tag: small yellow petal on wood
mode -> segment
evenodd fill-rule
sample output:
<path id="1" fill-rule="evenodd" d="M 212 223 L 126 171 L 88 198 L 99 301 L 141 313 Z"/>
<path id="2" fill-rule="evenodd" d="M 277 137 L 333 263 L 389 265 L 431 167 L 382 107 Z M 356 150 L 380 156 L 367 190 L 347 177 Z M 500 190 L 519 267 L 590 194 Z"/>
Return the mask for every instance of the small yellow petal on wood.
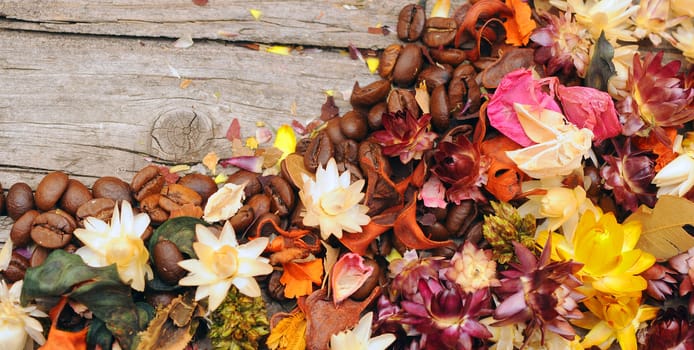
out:
<path id="1" fill-rule="evenodd" d="M 255 20 L 259 20 L 262 14 L 262 11 L 255 9 L 249 9 L 250 12 L 252 16 Z"/>
<path id="2" fill-rule="evenodd" d="M 270 53 L 281 55 L 290 55 L 291 49 L 291 48 L 287 46 L 283 46 L 275 45 L 267 48 L 266 51 Z"/>
<path id="3" fill-rule="evenodd" d="M 184 79 L 180 81 L 179 88 L 184 89 L 185 89 L 190 86 L 193 81 L 190 79 Z"/>
<path id="4" fill-rule="evenodd" d="M 377 71 L 379 64 L 379 58 L 375 57 L 367 57 L 366 60 L 367 67 L 368 67 L 371 74 L 373 74 Z"/>
<path id="5" fill-rule="evenodd" d="M 189 170 L 190 168 L 190 166 L 189 165 L 181 164 L 179 165 L 173 166 L 169 168 L 169 172 L 171 173 L 175 173 Z"/>
<path id="6" fill-rule="evenodd" d="M 431 17 L 442 17 L 446 18 L 449 17 L 450 5 L 450 0 L 437 0 L 433 6 L 432 9 L 430 18 Z"/>
<path id="7" fill-rule="evenodd" d="M 259 145 L 257 139 L 254 137 L 250 137 L 246 139 L 246 147 L 250 148 L 251 149 L 256 149 L 258 146 Z"/>

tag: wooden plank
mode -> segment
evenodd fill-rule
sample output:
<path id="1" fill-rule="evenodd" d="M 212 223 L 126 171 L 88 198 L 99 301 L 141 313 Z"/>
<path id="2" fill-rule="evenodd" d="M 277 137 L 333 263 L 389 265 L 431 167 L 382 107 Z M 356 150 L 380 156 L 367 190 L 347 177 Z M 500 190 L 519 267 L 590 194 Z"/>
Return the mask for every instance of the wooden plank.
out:
<path id="1" fill-rule="evenodd" d="M 131 0 L 109 1 L 74 0 L 44 1 L 36 0 L 2 0 L 0 4 L 0 28 L 4 28 L 65 33 L 83 33 L 105 35 L 177 38 L 189 33 L 193 38 L 328 47 L 346 47 L 351 43 L 363 48 L 382 48 L 398 40 L 394 34 L 386 36 L 368 33 L 368 28 L 380 25 L 387 25 L 394 29 L 403 2 L 394 0 L 295 0 L 291 1 L 263 0 L 210 1 L 206 6 L 196 6 L 189 0 L 176 1 L 166 0 Z M 250 9 L 260 10 L 261 15 L 257 21 L 251 14 Z M 236 36 L 230 37 L 224 33 L 230 33 Z"/>
<path id="2" fill-rule="evenodd" d="M 351 59 L 343 53 L 327 50 L 306 50 L 287 57 L 213 41 L 201 41 L 187 49 L 175 49 L 168 40 L 60 35 L 0 30 L 0 151 L 0 180 L 6 189 L 15 182 L 24 181 L 34 188 L 46 172 L 62 170 L 90 185 L 97 177 L 111 175 L 129 181 L 136 171 L 147 164 L 147 157 L 163 164 L 198 163 L 207 152 L 214 150 L 222 156 L 230 156 L 229 143 L 224 137 L 232 118 L 238 118 L 247 136 L 255 130 L 255 121 L 263 121 L 275 128 L 294 119 L 304 121 L 318 117 L 327 90 L 335 90 L 337 103 L 343 113 L 351 109 L 340 92 L 349 92 L 354 82 L 369 83 L 380 78 L 369 73 L 363 63 Z M 181 80 L 172 71 L 193 82 L 185 89 L 179 87 Z M 294 104 L 297 116 L 291 116 Z"/>

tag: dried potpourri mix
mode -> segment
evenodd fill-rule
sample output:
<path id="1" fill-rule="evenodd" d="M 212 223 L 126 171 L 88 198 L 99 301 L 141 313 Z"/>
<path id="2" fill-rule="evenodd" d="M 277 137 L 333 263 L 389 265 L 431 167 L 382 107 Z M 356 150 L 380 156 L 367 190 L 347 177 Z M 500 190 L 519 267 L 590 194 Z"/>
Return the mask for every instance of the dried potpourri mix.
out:
<path id="1" fill-rule="evenodd" d="M 211 151 L 198 166 L 169 168 L 153 165 L 141 169 L 129 184 L 113 177 L 100 178 L 91 189 L 62 172 L 49 173 L 34 190 L 22 183 L 13 185 L 0 205 L 14 221 L 10 238 L 0 252 L 0 344 L 19 350 L 36 342 L 46 349 L 112 348 L 317 349 L 570 349 L 593 348 L 694 349 L 694 239 L 690 236 L 694 222 L 694 72 L 683 63 L 694 60 L 694 4 L 690 1 L 573 0 L 525 1 L 476 0 L 450 11 L 448 1 L 437 1 L 428 18 L 420 5 L 406 5 L 399 14 L 396 33 L 403 42 L 380 51 L 377 81 L 353 89 L 349 99 L 354 109 L 341 116 L 331 96 L 321 108 L 321 117 L 305 126 L 298 121 L 275 130 L 261 124 L 254 136 L 243 139 L 237 120 L 227 130 L 234 156 L 221 160 Z M 657 47 L 671 43 L 667 58 Z"/>

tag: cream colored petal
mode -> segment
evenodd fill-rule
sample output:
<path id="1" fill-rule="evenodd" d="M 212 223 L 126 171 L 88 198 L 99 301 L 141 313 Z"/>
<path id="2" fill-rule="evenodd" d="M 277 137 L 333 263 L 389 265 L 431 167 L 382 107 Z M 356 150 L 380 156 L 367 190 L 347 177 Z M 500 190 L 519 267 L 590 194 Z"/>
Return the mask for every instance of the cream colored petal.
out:
<path id="1" fill-rule="evenodd" d="M 225 225 L 224 225 L 220 234 L 220 238 L 219 239 L 220 245 L 227 245 L 233 247 L 238 247 L 238 243 L 236 238 L 236 234 L 230 222 L 231 221 L 226 221 Z"/>
<path id="2" fill-rule="evenodd" d="M 11 260 L 13 247 L 13 243 L 11 239 L 7 239 L 9 240 L 6 240 L 3 246 L 0 250 L 0 271 L 3 271 L 7 269 Z"/>
<path id="3" fill-rule="evenodd" d="M 338 238 L 342 238 L 342 226 L 337 222 L 331 218 L 327 217 L 323 217 L 319 217 L 321 234 L 322 238 L 326 241 L 332 234 Z"/>
<path id="4" fill-rule="evenodd" d="M 365 344 L 370 337 L 371 333 L 371 327 L 373 319 L 373 312 L 369 312 L 362 317 L 355 328 L 352 331 L 356 338 L 362 340 Z"/>
<path id="5" fill-rule="evenodd" d="M 231 217 L 240 209 L 243 204 L 245 183 L 244 185 L 238 185 L 231 183 L 227 183 L 210 196 L 204 209 L 203 219 L 208 222 L 213 222 L 225 220 Z"/>
<path id="6" fill-rule="evenodd" d="M 196 224 L 196 240 L 199 245 L 203 245 L 209 247 L 214 250 L 219 249 L 222 245 L 216 236 L 212 232 L 209 228 L 201 224 Z"/>
<path id="7" fill-rule="evenodd" d="M 270 240 L 266 237 L 260 237 L 255 239 L 249 241 L 249 242 L 238 247 L 238 254 L 239 258 L 255 258 L 261 255 L 267 246 Z"/>
<path id="8" fill-rule="evenodd" d="M 220 278 L 216 274 L 209 270 L 197 260 L 193 259 L 181 261 L 177 264 L 189 272 L 191 272 L 179 281 L 179 285 L 192 286 L 209 284 L 214 283 Z"/>
<path id="9" fill-rule="evenodd" d="M 209 289 L 208 312 L 212 312 L 218 308 L 224 300 L 231 286 L 231 281 L 227 280 L 224 280 L 217 283 L 210 285 Z"/>
<path id="10" fill-rule="evenodd" d="M 355 343 L 353 339 L 354 338 L 351 332 L 339 332 L 339 333 L 331 335 L 330 344 L 330 350 L 352 350 L 356 348 Z"/>
<path id="11" fill-rule="evenodd" d="M 237 272 L 237 276 L 251 276 L 266 275 L 272 273 L 273 269 L 271 265 L 256 260 L 252 258 L 239 258 L 239 264 Z"/>
<path id="12" fill-rule="evenodd" d="M 127 201 L 121 201 L 121 213 L 120 217 L 121 217 L 120 223 L 121 223 L 120 231 L 121 235 L 126 235 L 133 231 L 133 214 L 131 204 Z"/>
<path id="13" fill-rule="evenodd" d="M 25 330 L 32 339 L 39 344 L 43 345 L 46 341 L 42 332 L 43 328 L 40 322 L 34 318 L 28 317 L 24 317 L 25 326 Z"/>
<path id="14" fill-rule="evenodd" d="M 91 232 L 99 233 L 103 234 L 107 234 L 111 227 L 105 222 L 101 220 L 94 217 L 87 217 L 84 222 L 84 226 L 85 226 L 84 230 Z"/>
<path id="15" fill-rule="evenodd" d="M 109 235 L 114 236 L 119 236 L 121 231 L 120 212 L 119 205 L 115 205 L 111 220 L 110 225 Z"/>
<path id="16" fill-rule="evenodd" d="M 7 326 L 0 327 L 0 342 L 4 350 L 22 350 L 27 340 L 27 334 L 23 328 L 19 325 L 9 325 Z"/>
<path id="17" fill-rule="evenodd" d="M 99 254 L 99 253 L 87 246 L 83 246 L 75 251 L 75 254 L 79 255 L 85 263 L 89 266 L 96 267 L 101 267 L 109 265 L 104 255 Z"/>
<path id="18" fill-rule="evenodd" d="M 261 291 L 259 286 L 254 278 L 250 277 L 237 277 L 232 280 L 233 285 L 237 287 L 240 292 L 247 296 L 252 297 L 261 297 Z"/>
<path id="19" fill-rule="evenodd" d="M 351 179 L 351 175 L 349 171 L 344 171 L 339 177 L 339 187 L 346 188 L 350 187 Z M 364 180 L 360 180 L 358 181 L 362 181 Z"/>
<path id="20" fill-rule="evenodd" d="M 393 343 L 396 339 L 395 335 L 390 333 L 386 333 L 370 339 L 368 342 L 368 350 L 384 350 Z"/>
<path id="21" fill-rule="evenodd" d="M 102 234 L 84 229 L 78 228 L 73 231 L 74 236 L 78 238 L 85 246 L 89 247 L 95 251 L 100 252 L 105 252 L 106 250 L 111 244 L 112 237 L 107 235 Z"/>
<path id="22" fill-rule="evenodd" d="M 141 213 L 134 216 L 133 227 L 133 231 L 131 232 L 131 236 L 140 238 L 145 232 L 150 223 L 150 216 L 145 213 Z"/>
<path id="23" fill-rule="evenodd" d="M 8 295 L 11 301 L 18 301 L 20 300 L 21 292 L 23 285 L 24 280 L 21 280 L 16 282 L 9 288 Z"/>

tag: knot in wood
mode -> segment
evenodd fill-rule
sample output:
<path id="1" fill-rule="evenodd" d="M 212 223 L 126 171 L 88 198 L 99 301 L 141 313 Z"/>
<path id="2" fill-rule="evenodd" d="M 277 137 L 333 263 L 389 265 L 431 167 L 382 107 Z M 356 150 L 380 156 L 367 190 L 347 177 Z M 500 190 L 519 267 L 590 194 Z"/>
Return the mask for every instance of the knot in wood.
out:
<path id="1" fill-rule="evenodd" d="M 152 149 L 155 154 L 163 158 L 176 162 L 199 162 L 210 150 L 209 148 L 214 137 L 214 128 L 211 119 L 205 114 L 193 109 L 175 109 L 160 114 L 153 123 L 151 134 Z"/>

